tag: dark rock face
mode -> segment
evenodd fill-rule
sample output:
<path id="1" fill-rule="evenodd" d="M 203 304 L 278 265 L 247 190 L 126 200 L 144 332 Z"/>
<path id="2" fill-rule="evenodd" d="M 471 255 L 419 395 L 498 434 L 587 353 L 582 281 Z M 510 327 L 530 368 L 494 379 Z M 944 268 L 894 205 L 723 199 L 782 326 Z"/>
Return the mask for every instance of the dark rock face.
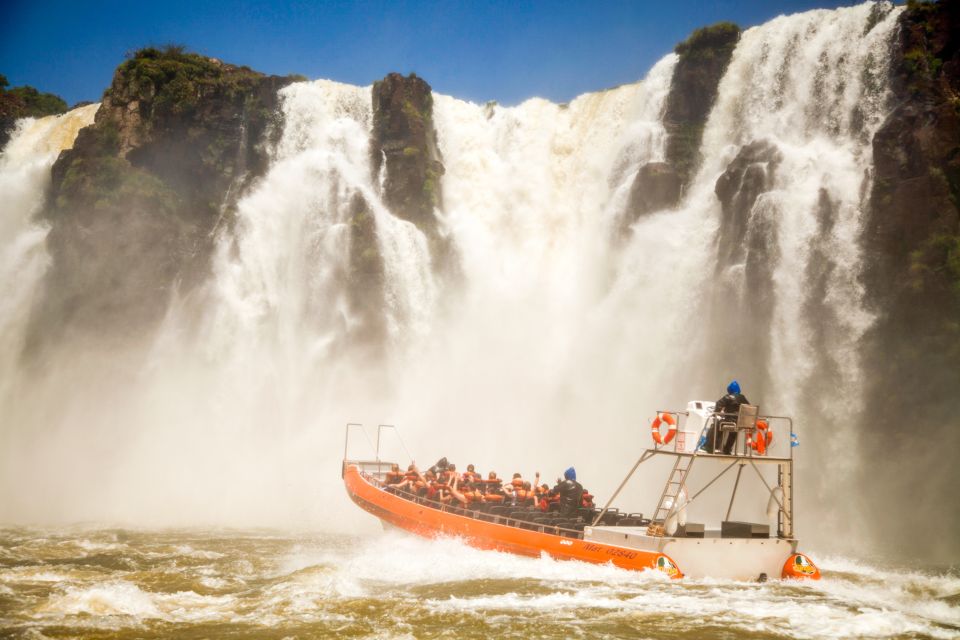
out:
<path id="1" fill-rule="evenodd" d="M 69 328 L 119 338 L 145 330 L 161 319 L 174 285 L 186 290 L 206 276 L 217 225 L 231 222 L 232 205 L 246 183 L 265 169 L 267 158 L 260 143 L 276 114 L 277 91 L 291 79 L 269 76 L 173 48 L 141 50 L 117 69 L 111 86 L 106 91 L 94 124 L 80 132 L 73 148 L 61 154 L 53 168 L 46 217 L 52 226 L 47 243 L 53 262 L 35 323 L 37 339 L 46 340 L 59 329 Z"/>
<path id="2" fill-rule="evenodd" d="M 368 204 L 360 194 L 356 194 L 351 202 L 350 213 L 350 253 L 349 270 L 346 280 L 349 302 L 355 325 L 347 328 L 347 333 L 354 344 L 373 346 L 380 344 L 386 333 L 384 313 L 385 305 L 385 296 L 384 285 L 385 270 L 382 256 L 377 242 L 375 217 Z"/>
<path id="3" fill-rule="evenodd" d="M 652 162 L 643 166 L 638 173 L 631 188 L 630 198 L 631 208 L 635 216 L 644 215 L 648 213 L 674 206 L 680 197 L 682 185 L 681 179 L 675 168 L 671 164 L 660 162 Z"/>
<path id="4" fill-rule="evenodd" d="M 960 137 L 960 1 L 946 0 L 934 3 L 910 2 L 901 16 L 892 69 L 894 108 L 873 141 L 875 174 L 864 238 L 867 267 L 865 282 L 868 300 L 878 317 L 864 344 L 865 366 L 869 372 L 868 407 L 863 433 L 877 434 L 865 443 L 873 454 L 892 451 L 904 453 L 903 470 L 911 477 L 923 475 L 922 493 L 926 496 L 949 495 L 959 481 L 952 455 L 960 448 L 960 431 L 955 404 L 960 388 Z M 899 475 L 871 478 L 870 486 L 879 521 L 885 513 L 891 522 L 899 515 L 894 509 L 878 508 L 890 502 L 915 505 L 920 512 L 928 499 L 917 495 L 917 487 Z M 956 531 L 960 525 L 956 502 L 938 508 L 937 529 Z M 929 553 L 957 552 L 956 540 L 940 543 L 945 549 L 928 549 Z"/>
<path id="5" fill-rule="evenodd" d="M 625 223 L 628 225 L 646 213 L 676 206 L 700 161 L 700 146 L 707 117 L 716 99 L 718 85 L 728 65 L 740 34 L 739 26 L 727 22 L 723 22 L 697 30 L 675 48 L 679 58 L 673 75 L 665 109 L 664 120 L 668 135 L 665 163 L 652 163 L 642 168 L 632 185 Z"/>
<path id="6" fill-rule="evenodd" d="M 7 78 L 0 73 L 0 152 L 9 141 L 16 120 L 27 117 L 41 117 L 60 114 L 68 111 L 66 102 L 57 95 L 46 93 L 42 93 L 30 86 L 24 86 L 7 89 L 8 83 Z"/>
<path id="7" fill-rule="evenodd" d="M 715 187 L 715 192 L 721 204 L 723 213 L 719 238 L 719 256 L 716 268 L 722 269 L 743 261 L 748 247 L 746 240 L 750 215 L 759 196 L 772 188 L 776 169 L 783 158 L 776 147 L 766 141 L 760 140 L 744 146 L 717 181 Z"/>
<path id="8" fill-rule="evenodd" d="M 718 358 L 721 370 L 758 372 L 757 384 L 752 387 L 753 396 L 763 396 L 769 350 L 769 328 L 774 309 L 773 269 L 779 260 L 776 238 L 776 208 L 762 201 L 761 195 L 773 188 L 777 169 L 782 159 L 777 147 L 761 139 L 744 146 L 717 181 L 715 192 L 722 205 L 722 218 L 717 247 L 716 281 L 711 300 L 714 354 Z"/>
<path id="9" fill-rule="evenodd" d="M 425 81 L 413 74 L 404 77 L 396 72 L 373 84 L 373 123 L 371 157 L 375 176 L 385 170 L 383 200 L 393 214 L 414 224 L 430 237 L 437 235 L 437 223 L 434 210 L 443 206 L 440 179 L 444 170 L 437 144 L 433 120 L 433 105 L 431 88 Z"/>
<path id="10" fill-rule="evenodd" d="M 696 30 L 687 40 L 677 46 L 675 50 L 679 57 L 673 76 L 664 118 L 669 135 L 666 154 L 667 161 L 676 167 L 683 184 L 687 184 L 700 161 L 699 153 L 703 130 L 708 116 L 717 96 L 718 85 L 728 65 L 740 36 L 740 28 L 733 23 L 723 22 Z"/>

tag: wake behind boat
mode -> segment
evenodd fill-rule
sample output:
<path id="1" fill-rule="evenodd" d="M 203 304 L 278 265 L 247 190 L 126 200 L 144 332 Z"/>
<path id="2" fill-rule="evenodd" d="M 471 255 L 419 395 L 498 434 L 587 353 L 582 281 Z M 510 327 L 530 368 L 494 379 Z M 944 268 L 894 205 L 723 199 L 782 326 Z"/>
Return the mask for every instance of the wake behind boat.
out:
<path id="1" fill-rule="evenodd" d="M 379 460 L 380 426 L 375 460 L 348 460 L 350 425 L 348 425 L 342 475 L 348 495 L 357 505 L 379 518 L 387 526 L 394 526 L 425 537 L 457 536 L 473 547 L 537 557 L 544 553 L 558 559 L 605 563 L 633 570 L 655 569 L 675 578 L 690 576 L 764 581 L 769 577 L 819 579 L 821 573 L 807 556 L 799 552 L 795 535 L 793 445 L 796 437 L 790 417 L 760 416 L 756 406 L 742 405 L 737 416 L 715 412 L 713 402 L 693 401 L 685 411 L 658 411 L 652 425 L 653 447 L 644 451 L 602 509 L 587 503 L 560 505 L 556 489 L 545 495 L 530 495 L 520 486 L 502 490 L 468 472 L 461 477 L 443 468 L 444 478 L 431 481 L 411 464 L 406 481 L 393 462 Z M 623 513 L 611 506 L 642 464 L 656 458 L 666 458 L 673 463 L 649 518 L 639 513 Z M 691 505 L 734 467 L 738 471 L 724 519 L 710 527 L 686 520 Z M 738 491 L 749 481 L 760 482 L 766 491 L 769 518 L 776 518 L 776 532 L 771 536 L 769 524 L 729 520 Z M 689 476 L 694 466 L 711 468 L 708 480 L 694 487 Z M 773 434 L 776 427 L 785 427 L 791 438 L 774 441 Z"/>

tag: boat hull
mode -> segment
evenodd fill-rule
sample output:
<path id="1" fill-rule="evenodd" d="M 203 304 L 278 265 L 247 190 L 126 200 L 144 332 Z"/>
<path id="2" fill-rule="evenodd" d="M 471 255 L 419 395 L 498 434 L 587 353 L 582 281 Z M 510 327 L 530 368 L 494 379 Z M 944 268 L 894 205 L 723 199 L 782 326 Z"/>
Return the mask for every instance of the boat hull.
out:
<path id="1" fill-rule="evenodd" d="M 685 538 L 646 535 L 646 529 L 641 527 L 586 527 L 585 539 L 611 543 L 618 542 L 625 547 L 660 552 L 668 555 L 681 567 L 685 576 L 696 578 L 706 577 L 747 581 L 781 577 L 785 560 L 796 552 L 797 540 L 774 538 L 722 538 L 717 531 L 702 538 Z"/>
<path id="2" fill-rule="evenodd" d="M 494 550 L 532 557 L 538 557 L 545 553 L 554 558 L 564 560 L 577 560 L 600 564 L 611 563 L 618 567 L 634 570 L 658 569 L 673 577 L 681 577 L 682 573 L 670 557 L 662 552 L 635 549 L 524 529 L 443 511 L 408 500 L 385 491 L 365 478 L 356 465 L 347 463 L 342 471 L 348 496 L 361 508 L 388 524 L 424 537 L 432 538 L 444 536 L 459 538 L 471 546 L 485 550 Z"/>

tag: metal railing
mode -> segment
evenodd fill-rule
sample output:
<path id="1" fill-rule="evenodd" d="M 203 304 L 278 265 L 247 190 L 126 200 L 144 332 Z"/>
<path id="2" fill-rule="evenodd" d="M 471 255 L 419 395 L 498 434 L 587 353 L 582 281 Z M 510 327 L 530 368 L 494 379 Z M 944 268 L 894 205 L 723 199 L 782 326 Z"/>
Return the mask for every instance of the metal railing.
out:
<path id="1" fill-rule="evenodd" d="M 792 459 L 793 455 L 792 441 L 796 434 L 793 424 L 793 419 L 786 416 L 768 416 L 758 415 L 749 427 L 743 427 L 738 424 L 738 414 L 732 414 L 713 412 L 704 422 L 703 426 L 697 434 L 696 455 L 722 455 L 742 457 L 768 457 L 770 449 L 762 455 L 748 445 L 747 434 L 755 438 L 759 430 L 756 426 L 757 422 L 766 421 L 772 431 L 776 434 L 785 434 L 779 437 L 785 439 L 789 456 L 783 456 Z M 718 445 L 724 442 L 716 443 L 717 437 L 721 432 L 720 426 L 729 425 L 725 432 L 737 438 L 730 454 L 717 453 Z M 689 419 L 689 411 L 656 410 L 656 415 L 670 415 L 675 417 L 679 432 Z M 705 440 L 713 422 L 716 422 L 718 427 L 715 431 L 714 453 L 710 453 L 702 449 Z M 657 451 L 666 451 L 672 442 L 664 445 L 653 444 L 653 449 Z M 786 424 L 783 430 L 774 428 L 775 424 Z M 772 447 L 779 444 L 771 444 Z"/>

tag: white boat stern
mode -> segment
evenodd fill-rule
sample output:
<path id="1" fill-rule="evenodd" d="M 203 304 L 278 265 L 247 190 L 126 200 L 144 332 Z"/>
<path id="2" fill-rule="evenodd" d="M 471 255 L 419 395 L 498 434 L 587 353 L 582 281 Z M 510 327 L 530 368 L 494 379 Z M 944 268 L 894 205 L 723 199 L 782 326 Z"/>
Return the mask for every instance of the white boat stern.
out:
<path id="1" fill-rule="evenodd" d="M 758 580 L 762 574 L 771 579 L 779 579 L 786 559 L 796 550 L 797 540 L 774 538 L 743 538 L 721 537 L 719 531 L 707 531 L 703 538 L 688 537 L 684 538 L 652 536 L 646 535 L 646 527 L 626 527 L 598 526 L 584 528 L 584 540 L 627 548 L 664 553 L 671 558 L 686 577 L 698 578 L 705 577 L 749 581 Z"/>

